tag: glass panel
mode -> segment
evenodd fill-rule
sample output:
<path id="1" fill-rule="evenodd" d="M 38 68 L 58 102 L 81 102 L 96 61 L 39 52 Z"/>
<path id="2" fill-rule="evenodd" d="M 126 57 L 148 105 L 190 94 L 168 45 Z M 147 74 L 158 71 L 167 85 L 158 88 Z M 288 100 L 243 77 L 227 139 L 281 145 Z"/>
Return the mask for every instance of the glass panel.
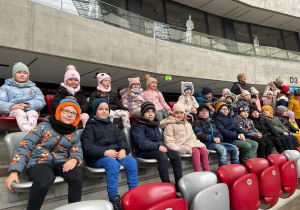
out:
<path id="1" fill-rule="evenodd" d="M 209 32 L 210 34 L 215 36 L 224 38 L 225 36 L 224 37 L 223 23 L 221 17 L 216 16 L 211 14 L 207 14 L 208 24 L 209 28 Z"/>
<path id="2" fill-rule="evenodd" d="M 250 38 L 250 34 L 249 32 L 247 23 L 245 23 L 233 21 L 234 30 L 236 39 L 236 41 L 248 43 L 252 43 L 251 39 Z"/>
<path id="3" fill-rule="evenodd" d="M 297 38 L 297 34 L 296 32 L 292 32 L 283 30 L 282 33 L 283 31 L 283 36 L 286 49 L 287 50 L 295 51 L 299 51 L 299 47 Z"/>
<path id="4" fill-rule="evenodd" d="M 101 0 L 101 1 L 111 5 L 115 6 L 119 8 L 126 9 L 126 0 Z"/>
<path id="5" fill-rule="evenodd" d="M 142 0 L 142 6 L 143 16 L 152 20 L 164 23 L 165 21 L 163 8 L 163 4 L 162 0 Z"/>

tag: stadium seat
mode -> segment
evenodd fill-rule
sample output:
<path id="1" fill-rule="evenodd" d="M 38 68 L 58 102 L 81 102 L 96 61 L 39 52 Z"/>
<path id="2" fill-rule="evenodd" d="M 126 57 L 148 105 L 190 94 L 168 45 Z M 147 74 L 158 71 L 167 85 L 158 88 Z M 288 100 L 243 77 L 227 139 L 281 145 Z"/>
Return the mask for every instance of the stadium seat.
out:
<path id="1" fill-rule="evenodd" d="M 300 153 L 298 151 L 294 150 L 285 150 L 283 153 L 287 158 L 290 162 L 292 160 L 296 162 L 297 171 L 298 179 L 300 178 Z"/>
<path id="2" fill-rule="evenodd" d="M 211 172 L 194 172 L 184 175 L 179 181 L 178 186 L 181 193 L 184 199 L 186 200 L 189 207 L 191 206 L 193 199 L 197 193 L 213 185 L 217 184 L 217 178 L 215 174 Z"/>
<path id="3" fill-rule="evenodd" d="M 17 132 L 8 134 L 4 137 L 4 141 L 5 143 L 9 154 L 10 160 L 13 160 L 13 156 L 21 141 L 28 133 L 29 132 Z M 28 180 L 25 176 L 25 175 L 23 172 L 19 177 L 19 183 L 13 182 L 11 186 L 14 190 L 12 193 L 17 192 L 29 192 L 33 182 Z M 64 180 L 62 177 L 58 176 L 56 176 L 54 183 L 55 184 L 64 182 Z"/>
<path id="4" fill-rule="evenodd" d="M 190 210 L 229 210 L 230 208 L 229 190 L 227 185 L 223 183 L 218 183 L 220 184 L 213 185 L 203 190 L 196 194 L 194 198 L 190 207 Z"/>
<path id="5" fill-rule="evenodd" d="M 104 200 L 91 200 L 87 201 L 82 201 L 69 204 L 53 209 L 56 210 L 71 210 L 69 209 L 76 210 L 113 210 L 113 206 L 110 201 Z"/>
<path id="6" fill-rule="evenodd" d="M 147 209 L 148 210 L 180 210 L 188 210 L 187 202 L 183 199 L 181 198 L 177 198 L 179 199 L 172 199 L 166 200 L 154 205 Z"/>
<path id="7" fill-rule="evenodd" d="M 225 165 L 220 167 L 217 171 L 217 175 L 221 183 L 227 184 L 230 194 L 230 205 L 232 210 L 256 210 L 260 207 L 258 182 L 257 178 L 255 174 L 246 174 L 246 169 L 243 165 L 237 164 L 232 164 L 230 165 Z"/>
<path id="8" fill-rule="evenodd" d="M 273 207 L 277 202 L 279 198 L 282 193 L 281 186 L 281 181 L 280 172 L 278 166 L 270 166 L 268 161 L 266 159 L 262 158 L 253 158 L 246 161 L 246 167 L 249 173 L 253 173 L 257 175 L 259 186 L 260 198 L 261 204 L 263 208 L 264 209 Z"/>
<path id="9" fill-rule="evenodd" d="M 169 101 L 168 104 L 171 109 L 172 111 L 173 109 L 173 107 L 176 102 L 172 101 Z"/>
<path id="10" fill-rule="evenodd" d="M 287 194 L 287 197 L 290 197 L 295 191 L 298 185 L 298 177 L 297 173 L 296 162 L 292 160 L 291 161 L 287 161 L 287 157 L 281 154 L 269 154 L 267 158 L 269 162 L 272 166 L 278 166 L 280 171 L 281 177 L 281 187 L 284 194 Z"/>
<path id="11" fill-rule="evenodd" d="M 149 183 L 151 184 L 147 184 L 141 185 L 127 192 L 123 195 L 121 203 L 122 203 L 123 210 L 141 210 L 148 209 L 161 202 L 171 199 L 175 199 L 176 195 L 176 191 L 174 186 L 172 184 L 166 183 Z"/>
<path id="12" fill-rule="evenodd" d="M 93 178 L 101 178 L 106 176 L 106 170 L 103 168 L 93 168 L 86 165 L 85 161 L 83 161 L 82 168 L 83 173 L 86 177 Z M 83 130 L 84 129 L 80 129 L 75 132 L 81 137 Z M 124 170 L 125 169 L 123 165 L 121 165 L 120 168 L 120 170 Z"/>
<path id="13" fill-rule="evenodd" d="M 54 95 L 46 95 L 45 98 L 46 103 L 48 107 L 49 115 L 54 115 L 54 110 L 52 108 L 52 100 L 53 102 Z"/>

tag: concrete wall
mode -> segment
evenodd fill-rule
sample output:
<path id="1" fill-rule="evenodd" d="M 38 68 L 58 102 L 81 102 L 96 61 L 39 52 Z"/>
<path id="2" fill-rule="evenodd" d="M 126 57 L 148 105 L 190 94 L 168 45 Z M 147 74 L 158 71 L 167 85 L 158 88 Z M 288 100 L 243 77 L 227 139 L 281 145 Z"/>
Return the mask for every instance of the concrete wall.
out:
<path id="1" fill-rule="evenodd" d="M 0 46 L 64 57 L 96 63 L 150 72 L 190 77 L 227 81 L 236 81 L 236 75 L 241 72 L 246 72 L 248 83 L 264 85 L 279 75 L 284 79 L 286 85 L 297 86 L 295 83 L 289 84 L 290 77 L 297 77 L 297 72 L 300 66 L 300 63 L 246 56 L 236 55 L 204 49 L 155 39 L 147 37 L 99 22 L 71 14 L 26 0 L 1 0 L 0 5 Z"/>

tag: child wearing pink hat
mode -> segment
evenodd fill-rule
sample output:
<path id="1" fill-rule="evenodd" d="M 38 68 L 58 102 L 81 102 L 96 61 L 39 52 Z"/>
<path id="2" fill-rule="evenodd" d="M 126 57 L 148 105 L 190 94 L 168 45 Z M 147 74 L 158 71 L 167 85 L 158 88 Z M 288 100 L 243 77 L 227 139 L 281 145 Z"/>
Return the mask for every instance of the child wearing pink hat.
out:
<path id="1" fill-rule="evenodd" d="M 109 101 L 111 107 L 110 112 L 110 118 L 113 123 L 114 116 L 118 116 L 122 118 L 122 123 L 124 128 L 129 127 L 130 127 L 129 114 L 128 108 L 127 108 L 121 103 L 120 103 L 118 95 L 115 93 L 111 92 L 111 78 L 109 74 L 105 73 L 98 73 L 96 77 L 98 81 L 98 83 L 97 90 L 93 92 L 92 93 L 90 97 L 89 104 L 92 111 L 93 107 L 93 103 L 95 99 L 100 98 L 104 98 L 108 101 Z"/>
<path id="2" fill-rule="evenodd" d="M 86 123 L 89 118 L 88 111 L 89 107 L 85 94 L 84 95 L 85 92 L 81 89 L 80 84 L 80 76 L 76 69 L 76 67 L 72 65 L 67 65 L 66 70 L 64 77 L 64 82 L 62 82 L 56 91 L 51 105 L 52 105 L 53 110 L 55 111 L 59 104 L 62 99 L 72 99 L 76 101 L 80 106 L 81 111 L 80 120 L 82 121 L 83 127 L 84 129 Z"/>
<path id="3" fill-rule="evenodd" d="M 223 88 L 222 94 L 222 98 L 221 96 L 218 100 L 218 102 L 226 102 L 226 99 L 229 93 L 231 93 L 230 89 L 226 88 L 224 90 Z"/>

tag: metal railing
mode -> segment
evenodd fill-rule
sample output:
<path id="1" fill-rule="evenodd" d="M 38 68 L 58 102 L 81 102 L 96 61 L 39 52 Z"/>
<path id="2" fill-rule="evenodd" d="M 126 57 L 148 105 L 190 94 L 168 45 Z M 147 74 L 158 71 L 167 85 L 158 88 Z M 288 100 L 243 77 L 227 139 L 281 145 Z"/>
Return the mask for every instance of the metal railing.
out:
<path id="1" fill-rule="evenodd" d="M 290 51 L 268 46 L 259 46 L 255 47 L 251 44 L 247 43 L 238 42 L 198 32 L 194 31 L 187 33 L 186 29 L 154 21 L 106 3 L 101 1 L 95 0 L 32 0 L 32 1 L 46 5 L 91 19 L 102 22 L 149 37 L 183 44 L 213 50 L 242 55 L 263 57 L 273 59 L 279 59 L 283 60 L 296 61 L 300 62 L 300 52 Z"/>

